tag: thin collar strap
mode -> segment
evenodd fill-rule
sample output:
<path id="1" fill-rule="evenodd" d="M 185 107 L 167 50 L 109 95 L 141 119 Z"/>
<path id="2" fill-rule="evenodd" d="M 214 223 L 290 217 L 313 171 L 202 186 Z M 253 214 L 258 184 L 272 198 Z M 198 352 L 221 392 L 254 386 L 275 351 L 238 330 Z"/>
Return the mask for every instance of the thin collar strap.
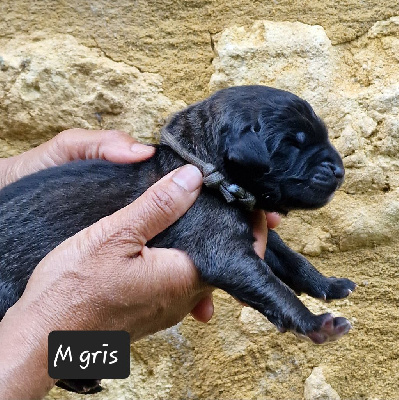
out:
<path id="1" fill-rule="evenodd" d="M 254 196 L 243 188 L 235 184 L 232 184 L 226 180 L 222 173 L 219 172 L 213 164 L 206 163 L 185 149 L 167 129 L 162 129 L 161 143 L 167 145 L 175 151 L 184 160 L 200 169 L 204 177 L 203 182 L 206 187 L 213 188 L 219 190 L 228 204 L 236 201 L 247 210 L 252 211 L 255 205 L 256 201 Z"/>

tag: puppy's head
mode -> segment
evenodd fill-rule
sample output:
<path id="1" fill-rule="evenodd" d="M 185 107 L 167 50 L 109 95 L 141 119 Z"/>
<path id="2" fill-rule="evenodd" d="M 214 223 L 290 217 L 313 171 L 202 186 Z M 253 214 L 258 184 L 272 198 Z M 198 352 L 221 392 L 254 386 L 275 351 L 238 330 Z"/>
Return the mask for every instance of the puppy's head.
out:
<path id="1" fill-rule="evenodd" d="M 243 86 L 225 89 L 216 93 L 208 99 L 189 108 L 186 121 L 191 127 L 190 132 L 197 132 L 194 136 L 184 135 L 196 150 L 198 156 L 213 163 L 224 172 L 229 180 L 240 185 L 255 195 L 257 202 L 255 207 L 282 212 L 302 208 L 317 208 L 326 204 L 343 181 L 344 169 L 341 157 L 329 141 L 326 127 L 307 102 L 288 92 L 263 86 Z M 213 152 L 215 157 L 208 156 Z"/>

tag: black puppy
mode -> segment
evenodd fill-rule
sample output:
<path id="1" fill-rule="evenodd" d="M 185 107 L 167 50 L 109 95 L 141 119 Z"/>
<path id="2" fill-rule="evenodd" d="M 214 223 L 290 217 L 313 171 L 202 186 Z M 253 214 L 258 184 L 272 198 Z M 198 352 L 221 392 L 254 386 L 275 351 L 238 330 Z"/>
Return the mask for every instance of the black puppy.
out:
<path id="1" fill-rule="evenodd" d="M 303 292 L 325 300 L 346 297 L 356 286 L 349 280 L 324 277 L 303 257 L 289 249 L 274 231 L 270 231 L 265 262 L 257 256 L 253 248 L 254 241 L 248 210 L 252 207 L 285 213 L 293 209 L 314 209 L 326 204 L 343 181 L 344 171 L 340 156 L 329 141 L 326 128 L 307 102 L 288 92 L 261 86 L 245 86 L 226 89 L 174 115 L 163 131 L 160 143 L 153 158 L 137 164 L 123 165 L 99 160 L 74 162 L 45 170 L 20 180 L 0 190 L 0 318 L 20 297 L 34 268 L 45 255 L 68 237 L 133 201 L 165 174 L 189 161 L 201 165 L 208 185 L 188 212 L 178 221 L 147 244 L 151 247 L 164 247 L 184 250 L 192 258 L 204 281 L 223 290 L 261 312 L 282 331 L 290 330 L 319 343 L 339 338 L 350 329 L 350 323 L 343 317 L 334 318 L 331 314 L 313 315 L 294 294 Z M 83 390 L 83 382 L 66 383 L 76 390 Z"/>

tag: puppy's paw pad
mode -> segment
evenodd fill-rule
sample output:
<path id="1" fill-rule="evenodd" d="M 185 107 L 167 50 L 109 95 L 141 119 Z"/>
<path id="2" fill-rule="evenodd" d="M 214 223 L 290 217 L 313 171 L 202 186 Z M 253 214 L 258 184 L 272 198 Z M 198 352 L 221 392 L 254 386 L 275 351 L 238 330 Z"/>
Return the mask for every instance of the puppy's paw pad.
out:
<path id="1" fill-rule="evenodd" d="M 317 329 L 307 333 L 307 335 L 311 341 L 317 344 L 322 344 L 326 342 L 333 341 L 337 340 L 347 333 L 351 328 L 351 324 L 346 318 L 340 317 L 335 317 L 331 314 L 324 314 L 318 317 L 322 320 L 321 321 L 320 327 Z"/>
<path id="2" fill-rule="evenodd" d="M 344 278 L 338 278 L 332 277 L 328 279 L 329 283 L 326 292 L 323 293 L 321 297 L 326 301 L 337 299 L 341 299 L 348 296 L 356 289 L 357 285 L 352 281 L 348 279 Z"/>

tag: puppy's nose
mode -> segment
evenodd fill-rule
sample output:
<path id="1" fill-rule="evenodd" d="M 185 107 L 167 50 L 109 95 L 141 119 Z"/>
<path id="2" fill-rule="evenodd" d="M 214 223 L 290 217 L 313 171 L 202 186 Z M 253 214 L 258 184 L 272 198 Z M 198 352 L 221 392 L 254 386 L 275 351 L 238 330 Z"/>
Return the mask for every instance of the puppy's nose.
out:
<path id="1" fill-rule="evenodd" d="M 345 172 L 344 168 L 334 164 L 332 164 L 331 167 L 336 178 L 341 179 L 344 177 L 345 173 Z"/>
<path id="2" fill-rule="evenodd" d="M 334 175 L 337 179 L 341 179 L 344 177 L 345 173 L 343 166 L 338 165 L 332 162 L 323 162 L 322 164 L 323 166 L 328 168 L 332 171 Z"/>

